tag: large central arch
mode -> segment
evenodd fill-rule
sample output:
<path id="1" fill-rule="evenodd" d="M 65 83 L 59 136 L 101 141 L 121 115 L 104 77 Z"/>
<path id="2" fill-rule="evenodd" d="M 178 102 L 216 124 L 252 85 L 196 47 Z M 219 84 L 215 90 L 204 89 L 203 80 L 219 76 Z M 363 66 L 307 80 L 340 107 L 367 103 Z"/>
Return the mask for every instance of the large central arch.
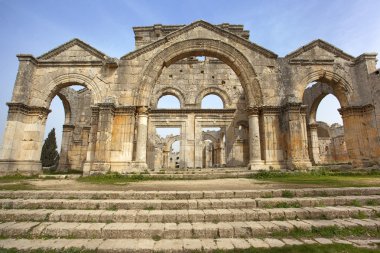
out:
<path id="1" fill-rule="evenodd" d="M 150 97 L 153 89 L 164 67 L 167 67 L 181 59 L 192 56 L 206 56 L 218 58 L 226 64 L 235 72 L 238 77 L 246 95 L 247 101 L 247 106 L 253 107 L 262 105 L 262 96 L 260 84 L 256 78 L 256 74 L 251 64 L 243 54 L 234 47 L 221 41 L 209 39 L 191 39 L 184 41 L 175 43 L 162 51 L 155 56 L 153 58 L 144 70 L 138 91 L 134 103 L 137 106 L 149 106 Z"/>

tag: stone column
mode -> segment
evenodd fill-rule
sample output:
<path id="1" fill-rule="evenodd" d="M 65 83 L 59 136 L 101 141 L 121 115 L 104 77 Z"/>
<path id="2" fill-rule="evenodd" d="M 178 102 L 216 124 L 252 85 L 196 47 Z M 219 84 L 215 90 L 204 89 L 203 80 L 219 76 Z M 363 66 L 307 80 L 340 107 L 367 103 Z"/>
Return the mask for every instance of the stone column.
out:
<path id="1" fill-rule="evenodd" d="M 40 159 L 47 116 L 50 110 L 42 107 L 33 107 L 20 103 L 6 103 L 9 107 L 8 116 L 6 126 L 4 133 L 3 145 L 0 151 L 0 174 L 2 175 L 19 173 L 27 175 L 36 174 L 40 174 L 42 170 Z"/>
<path id="2" fill-rule="evenodd" d="M 137 133 L 136 154 L 136 162 L 138 162 L 142 164 L 146 164 L 147 141 L 148 129 L 148 107 L 143 106 L 137 108 Z"/>
<path id="3" fill-rule="evenodd" d="M 261 146 L 260 139 L 259 118 L 259 109 L 255 107 L 256 108 L 249 108 L 248 110 L 249 132 L 249 146 L 250 158 L 249 167 L 252 171 L 253 170 L 263 169 L 263 161 L 261 157 Z"/>
<path id="4" fill-rule="evenodd" d="M 309 145 L 310 145 L 311 157 L 312 161 L 314 164 L 315 165 L 320 163 L 319 143 L 318 138 L 317 128 L 318 124 L 315 123 L 311 123 L 310 125 L 309 123 L 309 131 L 310 137 L 309 135 L 310 140 Z"/>
<path id="5" fill-rule="evenodd" d="M 61 146 L 60 156 L 58 168 L 58 171 L 62 172 L 66 172 L 70 169 L 72 169 L 71 166 L 69 159 L 69 155 L 68 153 L 70 149 L 70 145 L 72 140 L 72 137 L 75 126 L 73 125 L 63 125 L 62 137 Z"/>
<path id="6" fill-rule="evenodd" d="M 300 103 L 287 103 L 282 109 L 282 116 L 283 114 L 282 122 L 286 135 L 286 141 L 287 165 L 289 169 L 306 169 L 312 166 L 311 165 L 308 149 L 308 143 L 306 125 L 306 109 L 308 108 Z"/>

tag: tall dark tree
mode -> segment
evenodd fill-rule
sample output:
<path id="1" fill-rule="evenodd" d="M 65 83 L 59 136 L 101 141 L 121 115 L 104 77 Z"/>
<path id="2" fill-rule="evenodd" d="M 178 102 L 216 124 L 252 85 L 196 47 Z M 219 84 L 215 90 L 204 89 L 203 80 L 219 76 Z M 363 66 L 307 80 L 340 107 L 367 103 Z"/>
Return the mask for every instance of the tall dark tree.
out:
<path id="1" fill-rule="evenodd" d="M 56 142 L 55 129 L 53 128 L 48 135 L 48 136 L 43 145 L 41 155 L 41 160 L 40 158 L 43 167 L 50 167 L 58 165 L 59 158 L 59 154 L 57 151 L 57 146 Z"/>

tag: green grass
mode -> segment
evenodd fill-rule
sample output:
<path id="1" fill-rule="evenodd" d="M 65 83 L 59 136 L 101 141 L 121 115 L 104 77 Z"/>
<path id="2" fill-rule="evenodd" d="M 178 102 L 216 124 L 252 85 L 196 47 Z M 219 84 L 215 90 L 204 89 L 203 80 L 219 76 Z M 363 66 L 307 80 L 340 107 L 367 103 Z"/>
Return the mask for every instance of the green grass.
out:
<path id="1" fill-rule="evenodd" d="M 0 184 L 0 190 L 9 190 L 13 191 L 22 190 L 35 190 L 35 186 L 27 182 L 20 181 L 20 182 Z"/>
<path id="2" fill-rule="evenodd" d="M 250 177 L 262 181 L 268 181 L 286 184 L 311 185 L 325 186 L 332 187 L 357 187 L 380 186 L 380 175 L 379 171 L 365 171 L 353 172 L 331 171 L 326 169 L 324 170 L 315 170 L 308 172 L 301 172 L 261 171 L 256 174 L 254 174 Z"/>
<path id="3" fill-rule="evenodd" d="M 12 182 L 25 180 L 30 179 L 36 179 L 39 177 L 37 176 L 24 176 L 19 174 L 15 174 L 13 175 L 1 176 L 0 179 L 0 183 L 7 183 Z"/>
<path id="4" fill-rule="evenodd" d="M 233 253 L 231 252 L 238 253 L 379 253 L 380 251 L 379 249 L 370 249 L 358 248 L 351 245 L 340 244 L 320 245 L 315 244 L 313 245 L 308 245 L 304 244 L 306 245 L 288 246 L 277 248 L 252 248 L 241 250 L 217 250 L 212 253 Z"/>

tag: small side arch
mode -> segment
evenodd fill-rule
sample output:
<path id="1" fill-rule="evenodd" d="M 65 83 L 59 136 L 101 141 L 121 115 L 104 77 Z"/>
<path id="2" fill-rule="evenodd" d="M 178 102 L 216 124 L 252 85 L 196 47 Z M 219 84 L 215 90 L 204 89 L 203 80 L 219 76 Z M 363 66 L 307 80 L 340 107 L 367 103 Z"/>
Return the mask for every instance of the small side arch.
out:
<path id="1" fill-rule="evenodd" d="M 204 97 L 208 95 L 216 95 L 221 98 L 224 108 L 230 108 L 232 107 L 232 103 L 230 98 L 228 94 L 223 90 L 219 88 L 215 87 L 209 87 L 200 91 L 197 96 L 195 101 L 197 108 L 201 108 L 201 104 Z"/>

